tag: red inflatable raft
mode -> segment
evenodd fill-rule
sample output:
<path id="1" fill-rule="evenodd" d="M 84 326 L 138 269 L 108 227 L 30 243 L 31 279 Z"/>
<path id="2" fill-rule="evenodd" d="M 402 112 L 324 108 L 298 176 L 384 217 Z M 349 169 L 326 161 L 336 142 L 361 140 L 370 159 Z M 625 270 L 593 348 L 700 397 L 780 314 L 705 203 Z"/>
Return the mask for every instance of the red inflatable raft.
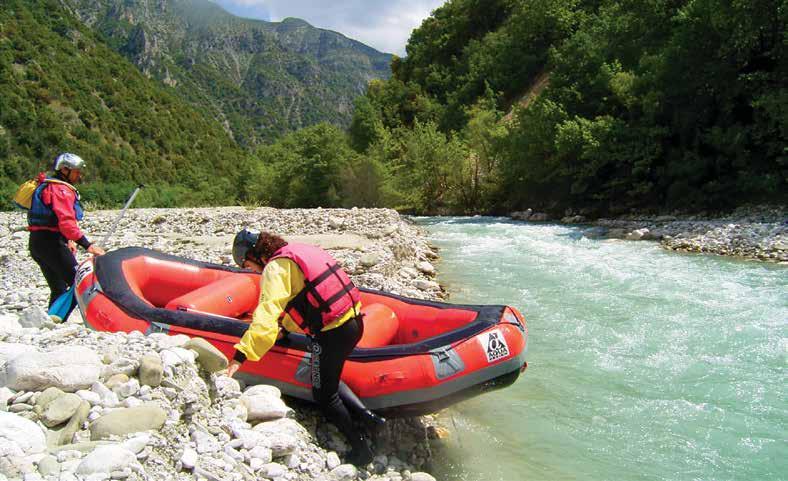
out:
<path id="1" fill-rule="evenodd" d="M 525 355 L 527 336 L 526 322 L 514 307 L 457 305 L 406 298 L 383 292 L 361 289 L 364 318 L 364 336 L 344 367 L 342 378 L 367 408 L 388 416 L 418 415 L 433 412 L 477 394 L 510 385 L 526 367 Z M 259 297 L 259 273 L 186 259 L 143 248 L 124 248 L 84 262 L 77 271 L 77 301 L 88 326 L 100 331 L 180 334 L 203 337 L 229 357 L 233 355 L 233 346 L 246 329 Z M 275 345 L 262 361 L 244 363 L 239 376 L 249 382 L 276 385 L 287 395 L 311 401 L 308 340 L 304 335 L 290 334 Z"/>

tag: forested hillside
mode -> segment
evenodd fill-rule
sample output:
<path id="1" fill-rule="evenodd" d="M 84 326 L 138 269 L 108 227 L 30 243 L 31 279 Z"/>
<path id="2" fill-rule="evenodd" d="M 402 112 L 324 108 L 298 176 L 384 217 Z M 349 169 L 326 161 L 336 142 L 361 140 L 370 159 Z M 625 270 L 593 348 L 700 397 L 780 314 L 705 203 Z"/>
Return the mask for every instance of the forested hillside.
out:
<path id="1" fill-rule="evenodd" d="M 10 198 L 18 182 L 50 167 L 52 159 L 59 151 L 74 151 L 89 162 L 88 182 L 82 190 L 89 202 L 117 203 L 127 196 L 134 184 L 141 181 L 152 185 L 139 201 L 139 205 L 185 205 L 234 203 L 238 201 L 239 165 L 243 164 L 244 155 L 218 122 L 186 104 L 155 81 L 146 78 L 131 63 L 96 39 L 93 33 L 64 11 L 57 0 L 5 0 L 0 13 L 0 175 L 0 207 L 11 208 Z"/>
<path id="2" fill-rule="evenodd" d="M 63 0 L 86 25 L 102 33 L 112 47 L 127 57 L 145 73 L 172 87 L 173 92 L 197 107 L 209 112 L 222 122 L 240 145 L 249 146 L 272 141 L 289 132 L 325 121 L 347 127 L 352 116 L 354 98 L 363 94 L 370 79 L 389 78 L 391 55 L 385 54 L 336 32 L 315 28 L 303 20 L 292 18 L 276 23 L 235 17 L 208 0 Z"/>
<path id="3" fill-rule="evenodd" d="M 240 20 L 201 0 L 119 2 L 115 0 L 64 0 L 79 20 L 55 0 L 8 0 L 0 11 L 0 159 L 2 188 L 6 194 L 60 150 L 74 150 L 94 164 L 85 197 L 101 204 L 119 204 L 135 182 L 160 182 L 156 197 L 149 191 L 141 204 L 180 205 L 248 202 L 277 206 L 385 206 L 416 213 L 501 213 L 526 208 L 593 215 L 631 212 L 724 210 L 748 202 L 785 203 L 788 195 L 787 6 L 777 0 L 449 0 L 414 31 L 407 45 L 407 58 L 392 58 L 390 79 L 373 81 L 355 101 L 349 131 L 321 120 L 327 111 L 337 112 L 332 85 L 346 93 L 364 83 L 373 54 L 337 33 L 333 36 L 292 18 L 279 24 Z M 356 69 L 364 81 L 337 73 Z M 218 74 L 235 69 L 232 79 Z M 258 142 L 271 133 L 273 143 Z"/>
<path id="4" fill-rule="evenodd" d="M 406 58 L 393 60 L 391 80 L 374 83 L 358 104 L 351 130 L 352 144 L 401 180 L 418 168 L 418 142 L 438 148 L 435 154 L 422 156 L 426 178 L 410 188 L 404 207 L 417 211 L 471 212 L 536 207 L 561 211 L 567 207 L 594 213 L 674 209 L 720 209 L 751 201 L 785 201 L 788 166 L 788 119 L 786 2 L 774 0 L 732 2 L 725 0 L 451 0 L 433 13 L 409 39 Z M 448 154 L 466 148 L 466 156 Z"/>

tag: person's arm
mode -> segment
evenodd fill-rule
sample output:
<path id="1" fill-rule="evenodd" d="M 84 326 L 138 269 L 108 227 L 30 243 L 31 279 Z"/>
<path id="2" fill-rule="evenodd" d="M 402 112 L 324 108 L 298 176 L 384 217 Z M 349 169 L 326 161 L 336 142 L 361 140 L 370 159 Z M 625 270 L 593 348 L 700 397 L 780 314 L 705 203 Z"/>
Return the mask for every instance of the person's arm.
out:
<path id="1" fill-rule="evenodd" d="M 54 184 L 47 188 L 49 194 L 51 207 L 58 219 L 58 228 L 61 233 L 67 240 L 75 242 L 86 250 L 90 249 L 91 243 L 87 237 L 83 234 L 78 225 L 74 208 L 74 204 L 76 197 L 76 193 L 67 186 Z"/>
<path id="2" fill-rule="evenodd" d="M 295 296 L 291 291 L 291 276 L 293 272 L 293 266 L 291 261 L 284 259 L 276 259 L 266 265 L 261 278 L 261 288 L 260 301 L 253 314 L 253 319 L 251 324 L 240 340 L 235 346 L 236 352 L 228 369 L 228 375 L 233 375 L 245 360 L 257 361 L 265 355 L 276 342 L 279 332 L 279 319 L 288 303 Z"/>

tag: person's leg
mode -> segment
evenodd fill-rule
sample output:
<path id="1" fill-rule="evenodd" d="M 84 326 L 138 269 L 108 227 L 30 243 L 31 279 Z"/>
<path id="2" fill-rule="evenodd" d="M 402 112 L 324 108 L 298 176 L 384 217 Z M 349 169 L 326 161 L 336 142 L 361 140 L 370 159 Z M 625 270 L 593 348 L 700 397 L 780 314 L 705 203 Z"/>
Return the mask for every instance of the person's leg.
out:
<path id="1" fill-rule="evenodd" d="M 35 231 L 30 234 L 29 248 L 31 256 L 41 269 L 50 290 L 49 307 L 61 295 L 67 291 L 74 279 L 76 272 L 76 260 L 73 255 L 68 249 L 65 239 L 59 233 L 44 231 Z"/>
<path id="2" fill-rule="evenodd" d="M 319 403 L 330 421 L 335 424 L 351 444 L 352 448 L 350 458 L 353 463 L 363 465 L 368 464 L 372 459 L 372 454 L 363 435 L 355 427 L 347 408 L 339 397 L 338 390 L 341 373 L 346 359 L 360 339 L 363 333 L 363 325 L 359 319 L 353 319 L 339 327 L 325 332 L 321 332 L 314 337 L 311 348 L 311 358 L 313 393 L 315 401 Z"/>

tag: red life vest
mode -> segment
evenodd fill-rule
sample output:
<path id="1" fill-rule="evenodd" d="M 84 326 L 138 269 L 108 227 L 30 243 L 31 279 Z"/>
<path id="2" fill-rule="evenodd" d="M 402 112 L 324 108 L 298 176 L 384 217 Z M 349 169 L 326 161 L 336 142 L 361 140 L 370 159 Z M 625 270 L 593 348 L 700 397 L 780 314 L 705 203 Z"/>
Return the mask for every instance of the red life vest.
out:
<path id="1" fill-rule="evenodd" d="M 307 335 L 313 335 L 355 307 L 360 299 L 360 292 L 334 258 L 321 248 L 305 244 L 289 243 L 274 253 L 270 260 L 278 258 L 286 258 L 295 262 L 304 274 L 305 286 L 286 306 L 285 311 Z"/>

